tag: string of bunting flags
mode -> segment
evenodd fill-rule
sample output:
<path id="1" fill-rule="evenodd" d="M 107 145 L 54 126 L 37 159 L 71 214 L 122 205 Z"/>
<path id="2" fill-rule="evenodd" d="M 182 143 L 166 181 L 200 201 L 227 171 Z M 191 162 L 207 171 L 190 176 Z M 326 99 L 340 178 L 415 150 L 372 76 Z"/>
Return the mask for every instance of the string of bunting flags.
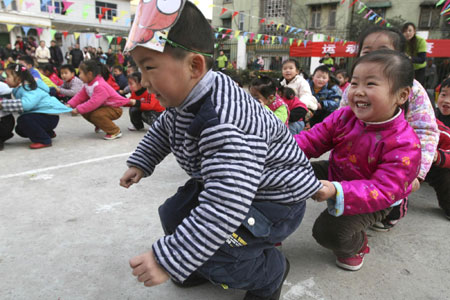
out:
<path id="1" fill-rule="evenodd" d="M 116 39 L 116 43 L 119 44 L 121 43 L 123 39 L 127 40 L 127 37 L 118 36 L 114 35 L 108 35 L 93 33 L 85 33 L 87 36 L 87 40 L 89 40 L 93 37 L 94 37 L 98 39 L 104 37 L 108 40 L 110 44 L 115 37 Z M 53 40 L 54 39 L 56 33 L 61 33 L 65 39 L 70 34 L 74 35 L 75 41 L 81 34 L 81 32 L 73 32 L 69 33 L 68 31 L 59 31 L 52 29 L 50 29 L 50 33 Z M 27 36 L 30 29 L 34 28 L 39 36 L 41 35 L 44 29 L 45 28 L 37 27 L 25 26 L 21 26 L 22 29 L 25 34 L 25 36 Z M 6 24 L 8 32 L 9 32 L 18 25 L 12 24 Z"/>
<path id="2" fill-rule="evenodd" d="M 364 3 L 358 0 L 350 0 L 349 3 L 349 8 L 353 7 L 356 3 L 357 5 L 358 3 L 357 14 L 360 15 L 363 13 L 365 13 L 364 17 L 362 18 L 367 19 L 370 21 L 374 21 L 374 24 L 378 24 L 381 26 L 386 25 L 386 27 L 391 27 L 391 24 L 385 19 L 376 13 L 371 9 Z M 342 5 L 347 1 L 343 0 L 339 3 Z"/>
<path id="3" fill-rule="evenodd" d="M 274 43 L 284 44 L 289 43 L 291 46 L 294 42 L 299 44 L 304 43 L 306 48 L 308 41 L 308 37 L 315 34 L 319 34 L 322 35 L 324 40 L 335 42 L 342 42 L 346 44 L 347 40 L 325 34 L 321 34 L 316 32 L 303 29 L 299 27 L 277 22 L 272 20 L 269 18 L 262 18 L 238 11 L 234 11 L 222 6 L 214 4 L 209 5 L 209 7 L 215 9 L 220 9 L 219 16 L 223 16 L 225 13 L 230 12 L 232 21 L 236 16 L 241 15 L 246 16 L 258 20 L 259 24 L 262 25 L 272 26 L 276 28 L 276 30 L 282 34 L 289 34 L 292 36 L 276 35 L 262 34 L 244 31 L 234 30 L 220 27 L 214 28 L 217 30 L 215 39 L 236 38 L 242 37 L 246 43 L 251 42 L 266 44 L 276 44 Z M 193 1 L 194 5 L 199 5 L 200 0 Z"/>
<path id="4" fill-rule="evenodd" d="M 441 0 L 436 3 L 436 7 L 438 7 L 442 5 L 443 3 L 442 11 L 441 9 L 440 15 L 444 16 L 449 15 L 450 15 L 450 0 Z M 448 21 L 449 21 L 448 24 L 450 24 L 450 16 L 445 20 Z"/>
<path id="5" fill-rule="evenodd" d="M 110 44 L 115 37 L 117 44 L 120 44 L 122 40 L 128 38 L 122 36 L 98 34 L 94 33 L 86 33 L 88 41 L 94 36 L 98 39 L 104 37 L 105 37 Z M 15 24 L 6 24 L 8 33 L 17 26 L 21 27 L 26 37 L 30 29 L 33 28 L 36 30 L 38 36 L 40 36 L 45 28 L 32 26 L 22 26 Z M 76 2 L 61 0 L 62 7 L 61 7 L 63 15 L 67 15 L 73 12 L 73 8 L 70 7 Z M 41 10 L 50 13 L 57 13 L 57 6 L 49 4 L 53 2 L 41 1 Z M 56 33 L 61 33 L 66 39 L 69 34 L 73 34 L 76 40 L 81 34 L 81 32 L 58 31 L 50 28 L 50 33 L 53 40 Z M 85 4 L 81 12 L 83 20 L 87 18 L 94 7 L 93 5 Z M 129 11 L 121 10 L 118 16 L 112 16 L 112 21 L 117 22 L 125 17 L 127 15 L 131 16 Z M 101 13 L 97 15 L 99 23 L 101 23 L 106 14 L 112 8 L 101 7 Z M 33 1 L 19 0 L 19 8 L 24 4 L 27 11 L 36 3 Z M 12 2 L 12 0 L 2 0 L 6 9 Z M 131 22 L 131 17 L 125 19 L 125 25 L 129 26 Z"/>
<path id="6" fill-rule="evenodd" d="M 303 39 L 295 37 L 291 37 L 280 35 L 273 35 L 257 33 L 245 31 L 235 30 L 227 28 L 221 27 L 214 28 L 215 32 L 215 36 L 216 40 L 225 39 L 239 39 L 239 38 L 243 39 L 245 43 L 266 44 L 288 44 L 290 45 L 297 44 L 297 47 L 303 43 L 305 47 L 310 40 L 305 39 L 305 37 L 313 33 L 307 31 L 304 35 Z M 343 40 L 331 36 L 323 35 L 323 38 L 319 33 L 319 39 L 327 40 L 333 43 L 338 42 L 345 44 L 347 43 L 347 40 Z M 218 43 L 216 43 L 217 48 Z"/>
<path id="7" fill-rule="evenodd" d="M 121 10 L 118 16 L 112 16 L 112 22 L 116 23 L 121 20 L 127 15 L 129 16 L 124 20 L 126 26 L 131 25 L 131 14 L 129 11 Z M 56 13 L 60 6 L 53 5 L 47 3 L 54 3 L 49 1 L 40 1 L 41 8 L 41 12 Z M 75 10 L 71 6 L 76 2 L 70 1 L 62 0 L 62 11 L 63 15 L 67 15 L 72 14 Z M 80 12 L 83 19 L 86 19 L 89 15 L 90 11 L 96 6 L 89 4 L 85 4 Z M 25 3 L 25 9 L 28 10 L 35 5 L 35 1 L 29 0 L 19 0 L 19 5 L 20 9 Z M 97 16 L 99 23 L 101 23 L 105 16 L 107 12 L 111 10 L 111 8 L 101 7 L 101 11 Z M 6 9 L 12 2 L 12 0 L 2 0 Z"/>

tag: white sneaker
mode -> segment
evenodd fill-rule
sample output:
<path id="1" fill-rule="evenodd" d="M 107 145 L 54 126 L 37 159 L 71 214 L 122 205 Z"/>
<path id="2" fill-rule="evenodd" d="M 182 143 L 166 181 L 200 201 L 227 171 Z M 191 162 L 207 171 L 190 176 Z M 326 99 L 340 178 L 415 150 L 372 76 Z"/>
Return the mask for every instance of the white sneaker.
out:
<path id="1" fill-rule="evenodd" d="M 122 135 L 123 134 L 120 131 L 116 134 L 106 134 L 103 138 L 106 140 L 113 140 L 121 137 Z"/>
<path id="2" fill-rule="evenodd" d="M 131 131 L 141 131 L 145 129 L 144 127 L 139 129 L 135 128 L 134 125 L 132 125 L 128 127 L 128 130 Z"/>

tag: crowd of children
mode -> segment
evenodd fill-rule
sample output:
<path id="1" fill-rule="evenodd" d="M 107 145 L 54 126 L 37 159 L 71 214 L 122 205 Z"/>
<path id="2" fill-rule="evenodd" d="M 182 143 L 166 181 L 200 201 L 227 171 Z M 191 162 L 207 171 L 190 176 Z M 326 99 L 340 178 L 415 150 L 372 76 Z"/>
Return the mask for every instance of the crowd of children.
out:
<path id="1" fill-rule="evenodd" d="M 142 16 L 138 13 L 130 35 L 128 49 L 137 61 L 138 68 L 130 64 L 125 73 L 122 66 L 109 67 L 96 59 L 80 62 L 78 75 L 72 65 L 63 65 L 58 69 L 46 64 L 35 70 L 33 59 L 25 55 L 6 67 L 6 83 L 0 82 L 0 148 L 15 133 L 31 140 L 30 149 L 51 147 L 60 113 L 80 114 L 98 130 L 104 130 L 107 141 L 122 136 L 122 131 L 113 121 L 122 116 L 122 106 L 129 106 L 130 131 L 142 131 L 146 122 L 150 129 L 127 162 L 128 168 L 119 183 L 127 188 L 152 174 L 156 166 L 171 152 L 191 179 L 158 209 L 165 235 L 155 242 L 150 250 L 129 260 L 134 275 L 147 286 L 157 285 L 171 278 L 179 286 L 194 286 L 208 281 L 228 287 L 246 290 L 245 299 L 279 299 L 282 286 L 290 267 L 289 260 L 274 246 L 290 236 L 299 226 L 305 213 L 305 200 L 326 201 L 327 207 L 314 222 L 313 236 L 320 245 L 333 251 L 337 266 L 347 270 L 359 270 L 369 249 L 366 230 L 370 228 L 381 231 L 390 230 L 406 214 L 408 195 L 418 189 L 421 182 L 426 181 L 435 189 L 439 205 L 450 220 L 450 78 L 442 82 L 435 113 L 425 90 L 414 78 L 413 64 L 404 53 L 406 40 L 397 29 L 377 26 L 366 30 L 360 37 L 358 57 L 349 75 L 345 70 L 333 70 L 326 64 L 316 67 L 310 79 L 301 73 L 297 60 L 289 59 L 281 63 L 282 80 L 262 75 L 251 82 L 248 93 L 225 74 L 212 71 L 214 46 L 212 28 L 194 4 L 183 1 L 177 17 L 167 24 L 166 46 L 159 50 L 146 42 L 147 31 L 140 24 Z M 329 160 L 309 163 L 308 158 L 317 158 L 331 150 Z M 14 112 L 21 114 L 16 121 L 13 116 Z"/>
<path id="2" fill-rule="evenodd" d="M 121 130 L 112 122 L 122 115 L 122 106 L 130 106 L 130 130 L 140 130 L 144 128 L 144 122 L 150 125 L 164 109 L 154 95 L 149 93 L 139 85 L 141 76 L 133 62 L 129 64 L 126 70 L 130 77 L 126 78 L 122 65 L 116 65 L 111 68 L 107 65 L 93 59 L 82 61 L 76 70 L 72 64 L 64 64 L 58 67 L 52 64 L 41 64 L 36 68 L 37 63 L 33 57 L 23 54 L 17 57 L 17 62 L 10 62 L 0 77 L 1 106 L 0 115 L 0 150 L 4 149 L 4 143 L 13 136 L 14 127 L 16 123 L 15 132 L 20 136 L 31 139 L 30 149 L 38 149 L 52 146 L 51 139 L 56 136 L 55 129 L 59 120 L 58 114 L 70 112 L 74 115 L 80 114 L 89 122 L 95 126 L 95 133 L 101 130 L 106 133 L 103 139 L 110 140 L 118 138 L 122 135 Z M 17 123 L 12 113 L 19 113 Z"/>

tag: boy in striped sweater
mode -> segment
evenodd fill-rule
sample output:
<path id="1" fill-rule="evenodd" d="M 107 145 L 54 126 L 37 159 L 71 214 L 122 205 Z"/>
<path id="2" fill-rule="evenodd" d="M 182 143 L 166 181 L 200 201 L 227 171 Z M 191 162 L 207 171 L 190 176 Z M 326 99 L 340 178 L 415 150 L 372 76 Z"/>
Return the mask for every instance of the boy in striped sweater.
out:
<path id="1" fill-rule="evenodd" d="M 129 168 L 120 180 L 120 184 L 127 188 L 153 173 L 155 167 L 171 152 L 191 179 L 159 208 L 160 219 L 166 235 L 155 242 L 151 250 L 129 260 L 134 274 L 146 286 L 155 286 L 171 278 L 178 286 L 192 286 L 207 281 L 227 287 L 246 290 L 245 299 L 279 299 L 283 282 L 289 270 L 289 265 L 284 255 L 273 246 L 286 238 L 298 228 L 304 215 L 306 200 L 321 188 L 306 157 L 296 144 L 285 125 L 224 74 L 211 71 L 213 65 L 214 39 L 211 27 L 199 10 L 190 2 L 176 1 L 158 8 L 158 1 L 146 3 L 141 1 L 128 41 L 128 49 L 142 72 L 142 85 L 155 95 L 166 110 L 154 123 L 127 162 Z M 149 49 L 145 43 L 154 34 L 147 29 L 155 20 L 144 20 L 140 17 L 156 16 L 161 23 L 169 16 L 175 24 L 159 42 L 166 41 L 163 49 Z M 167 23 L 155 28 L 167 28 L 172 25 Z M 157 10 L 164 12 L 165 16 L 159 16 Z M 178 8 L 168 7 L 177 3 Z"/>

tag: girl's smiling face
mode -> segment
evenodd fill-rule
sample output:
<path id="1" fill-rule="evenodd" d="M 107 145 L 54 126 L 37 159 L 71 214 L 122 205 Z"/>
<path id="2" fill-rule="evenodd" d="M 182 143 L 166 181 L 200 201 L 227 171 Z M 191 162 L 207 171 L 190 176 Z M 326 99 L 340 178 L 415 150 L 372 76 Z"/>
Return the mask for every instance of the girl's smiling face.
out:
<path id="1" fill-rule="evenodd" d="M 296 68 L 295 63 L 291 62 L 287 62 L 283 64 L 282 69 L 282 75 L 286 80 L 288 82 L 292 80 L 295 76 L 299 74 L 299 70 Z"/>
<path id="2" fill-rule="evenodd" d="M 383 72 L 382 66 L 376 63 L 370 62 L 358 64 L 354 70 L 348 95 L 350 107 L 355 114 L 357 118 L 365 122 L 382 122 L 391 119 L 395 114 L 398 107 L 407 101 L 410 89 L 408 88 L 403 88 L 392 94 L 391 87 L 388 78 Z"/>

